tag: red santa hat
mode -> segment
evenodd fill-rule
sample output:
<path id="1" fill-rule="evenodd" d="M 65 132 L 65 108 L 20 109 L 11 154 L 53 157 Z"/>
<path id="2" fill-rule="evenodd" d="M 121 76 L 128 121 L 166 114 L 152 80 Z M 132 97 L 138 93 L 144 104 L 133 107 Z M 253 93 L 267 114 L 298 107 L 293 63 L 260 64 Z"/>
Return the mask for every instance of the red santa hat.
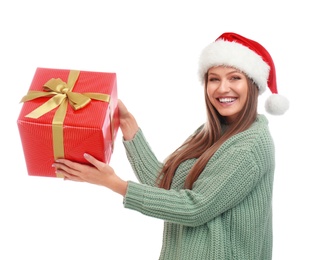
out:
<path id="1" fill-rule="evenodd" d="M 259 90 L 259 94 L 262 94 L 266 89 L 267 85 L 272 94 L 268 98 L 265 103 L 265 108 L 267 112 L 273 115 L 283 115 L 289 107 L 289 101 L 283 96 L 278 94 L 277 88 L 275 67 L 272 58 L 266 49 L 257 42 L 239 35 L 235 33 L 227 32 L 218 37 L 215 42 L 212 43 L 203 49 L 199 61 L 199 76 L 202 83 L 204 84 L 204 77 L 209 68 L 223 65 L 237 68 L 243 72 L 256 83 Z"/>

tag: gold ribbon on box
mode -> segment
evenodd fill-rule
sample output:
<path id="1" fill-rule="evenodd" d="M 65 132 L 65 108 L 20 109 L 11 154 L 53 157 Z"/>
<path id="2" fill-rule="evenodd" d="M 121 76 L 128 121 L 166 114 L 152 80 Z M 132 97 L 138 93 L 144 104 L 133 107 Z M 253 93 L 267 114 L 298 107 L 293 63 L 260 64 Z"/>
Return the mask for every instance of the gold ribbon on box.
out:
<path id="1" fill-rule="evenodd" d="M 52 125 L 53 146 L 54 156 L 55 159 L 64 158 L 63 124 L 66 114 L 68 102 L 75 111 L 83 108 L 90 103 L 92 99 L 110 103 L 110 95 L 99 93 L 84 93 L 72 92 L 80 73 L 80 71 L 70 70 L 68 77 L 67 83 L 58 78 L 57 79 L 53 78 L 44 84 L 43 89 L 46 91 L 29 91 L 21 100 L 21 102 L 25 102 L 42 97 L 51 97 L 50 99 L 25 116 L 27 117 L 36 119 L 58 107 L 53 118 Z M 113 127 L 111 111 L 110 109 L 110 118 L 112 141 L 113 139 Z"/>

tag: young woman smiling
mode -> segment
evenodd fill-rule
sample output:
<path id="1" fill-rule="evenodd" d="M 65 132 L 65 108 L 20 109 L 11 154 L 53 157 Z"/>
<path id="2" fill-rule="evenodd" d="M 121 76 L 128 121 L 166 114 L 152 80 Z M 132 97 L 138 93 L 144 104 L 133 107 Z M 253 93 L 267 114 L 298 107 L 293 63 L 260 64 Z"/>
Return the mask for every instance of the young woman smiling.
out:
<path id="1" fill-rule="evenodd" d="M 210 69 L 206 75 L 207 76 L 206 83 L 206 88 L 208 99 L 221 116 L 226 117 L 226 121 L 229 123 L 234 122 L 239 114 L 245 106 L 246 102 L 248 98 L 248 81 L 246 75 L 239 71 L 234 68 L 222 66 L 218 66 Z"/>
<path id="2" fill-rule="evenodd" d="M 289 104 L 285 98 L 277 94 L 276 75 L 273 60 L 265 48 L 258 43 L 235 33 L 225 33 L 204 49 L 199 59 L 199 75 L 204 87 L 207 117 L 206 122 L 197 128 L 192 135 L 163 162 L 158 161 L 132 114 L 127 109 L 123 103 L 119 100 L 120 127 L 123 134 L 123 142 L 128 158 L 139 182 L 121 180 L 111 167 L 88 154 L 84 155 L 92 166 L 81 164 L 64 159 L 59 159 L 53 165 L 59 173 L 63 174 L 66 180 L 83 181 L 104 186 L 122 195 L 124 207 L 141 212 L 146 215 L 164 220 L 163 243 L 159 258 L 163 260 L 234 260 L 270 260 L 272 256 L 273 235 L 272 224 L 272 200 L 275 159 L 274 143 L 268 127 L 268 121 L 265 115 L 257 113 L 258 95 L 264 92 L 267 85 L 273 95 L 267 100 L 266 109 L 269 113 L 277 115 L 283 114 L 288 108 Z M 143 245 L 136 245 L 138 251 Z"/>

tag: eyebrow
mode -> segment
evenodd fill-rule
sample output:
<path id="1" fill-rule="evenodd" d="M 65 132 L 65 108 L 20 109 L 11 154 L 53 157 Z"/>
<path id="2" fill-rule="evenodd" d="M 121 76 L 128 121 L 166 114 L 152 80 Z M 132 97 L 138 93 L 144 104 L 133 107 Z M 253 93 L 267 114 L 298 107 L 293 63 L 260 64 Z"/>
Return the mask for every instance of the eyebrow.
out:
<path id="1" fill-rule="evenodd" d="M 227 75 L 234 74 L 234 73 L 238 73 L 243 74 L 243 72 L 239 70 L 235 69 L 236 70 L 231 71 L 225 74 Z M 211 75 L 219 75 L 219 74 L 211 72 L 208 72 L 208 76 Z"/>

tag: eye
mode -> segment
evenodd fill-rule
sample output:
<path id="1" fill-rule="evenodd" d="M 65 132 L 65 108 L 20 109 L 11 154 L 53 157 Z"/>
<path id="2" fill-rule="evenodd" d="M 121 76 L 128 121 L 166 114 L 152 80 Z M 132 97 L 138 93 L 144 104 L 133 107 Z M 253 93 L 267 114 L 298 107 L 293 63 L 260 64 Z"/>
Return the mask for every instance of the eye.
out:
<path id="1" fill-rule="evenodd" d="M 239 80 L 242 78 L 239 76 L 232 76 L 230 79 L 230 80 L 235 81 L 235 80 Z"/>
<path id="2" fill-rule="evenodd" d="M 219 79 L 215 77 L 211 77 L 207 80 L 211 82 L 218 81 Z"/>

